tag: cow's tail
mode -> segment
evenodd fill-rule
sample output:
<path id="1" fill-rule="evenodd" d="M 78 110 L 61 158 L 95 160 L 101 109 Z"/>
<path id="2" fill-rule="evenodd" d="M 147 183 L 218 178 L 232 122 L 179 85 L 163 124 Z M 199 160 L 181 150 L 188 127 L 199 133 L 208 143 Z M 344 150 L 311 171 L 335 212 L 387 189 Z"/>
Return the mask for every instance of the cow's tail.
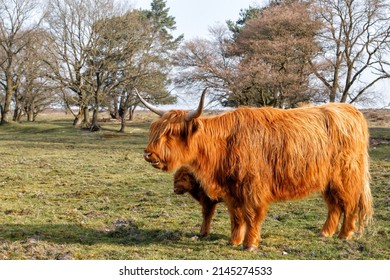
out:
<path id="1" fill-rule="evenodd" d="M 368 224 L 372 221 L 373 211 L 373 204 L 370 186 L 370 179 L 368 153 L 365 157 L 364 176 L 364 183 L 363 192 L 361 193 L 358 205 L 358 231 L 360 235 L 363 234 L 364 228 L 364 226 Z"/>

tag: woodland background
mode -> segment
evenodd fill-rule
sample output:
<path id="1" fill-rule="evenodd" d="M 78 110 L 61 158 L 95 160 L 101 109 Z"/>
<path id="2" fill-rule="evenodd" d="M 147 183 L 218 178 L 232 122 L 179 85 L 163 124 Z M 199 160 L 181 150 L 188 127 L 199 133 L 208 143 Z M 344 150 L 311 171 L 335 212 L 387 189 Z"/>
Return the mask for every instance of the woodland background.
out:
<path id="1" fill-rule="evenodd" d="M 241 11 L 238 19 L 226 19 L 226 24 L 210 26 L 210 37 L 185 40 L 184 36 L 173 37 L 172 32 L 176 27 L 175 18 L 171 16 L 165 0 L 152 0 L 150 9 L 133 9 L 127 1 L 101 0 L 0 0 L 0 104 L 2 124 L 25 119 L 33 122 L 39 113 L 48 108 L 63 108 L 74 117 L 73 125 L 94 131 L 99 130 L 98 120 L 99 112 L 107 110 L 112 118 L 122 120 L 121 132 L 125 129 L 125 120 L 132 119 L 135 108 L 140 104 L 133 92 L 136 87 L 150 101 L 157 104 L 175 103 L 178 91 L 186 93 L 181 98 L 190 98 L 190 94 L 199 93 L 205 86 L 209 87 L 208 98 L 220 106 L 235 107 L 243 105 L 260 107 L 267 106 L 290 108 L 312 103 L 345 102 L 369 106 L 389 96 L 387 89 L 379 90 L 374 86 L 390 77 L 390 39 L 389 0 L 272 0 L 265 6 L 251 6 Z"/>

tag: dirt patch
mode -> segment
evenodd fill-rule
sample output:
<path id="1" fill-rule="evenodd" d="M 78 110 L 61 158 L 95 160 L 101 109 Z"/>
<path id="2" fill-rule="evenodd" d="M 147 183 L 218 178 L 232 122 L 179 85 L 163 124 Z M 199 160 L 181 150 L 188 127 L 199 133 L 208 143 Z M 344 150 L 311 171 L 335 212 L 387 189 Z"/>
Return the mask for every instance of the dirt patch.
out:
<path id="1" fill-rule="evenodd" d="M 117 133 L 119 134 L 104 134 L 100 135 L 100 138 L 103 139 L 115 139 L 128 137 L 128 135 L 126 134 L 121 134 Z"/>
<path id="2" fill-rule="evenodd" d="M 390 109 L 364 109 L 362 110 L 361 110 L 368 122 L 368 125 L 372 127 L 373 126 L 386 127 L 390 127 Z"/>
<path id="3" fill-rule="evenodd" d="M 375 138 L 371 138 L 370 141 L 370 146 L 372 147 L 376 147 L 380 145 L 390 145 L 390 140 L 388 139 Z"/>

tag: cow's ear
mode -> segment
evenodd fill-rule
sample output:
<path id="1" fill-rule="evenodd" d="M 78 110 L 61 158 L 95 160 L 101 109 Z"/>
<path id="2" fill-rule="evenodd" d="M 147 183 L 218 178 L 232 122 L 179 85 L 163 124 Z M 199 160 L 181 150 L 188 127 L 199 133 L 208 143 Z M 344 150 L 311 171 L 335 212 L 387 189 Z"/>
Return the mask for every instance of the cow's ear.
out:
<path id="1" fill-rule="evenodd" d="M 192 120 L 187 122 L 184 128 L 181 132 L 181 137 L 185 139 L 189 137 L 195 133 L 199 128 L 199 122 L 196 120 Z"/>
<path id="2" fill-rule="evenodd" d="M 194 119 L 196 120 L 193 120 L 190 122 L 191 124 L 189 128 L 190 128 L 190 133 L 192 134 L 196 133 L 196 131 L 200 128 L 200 124 L 198 120 Z"/>

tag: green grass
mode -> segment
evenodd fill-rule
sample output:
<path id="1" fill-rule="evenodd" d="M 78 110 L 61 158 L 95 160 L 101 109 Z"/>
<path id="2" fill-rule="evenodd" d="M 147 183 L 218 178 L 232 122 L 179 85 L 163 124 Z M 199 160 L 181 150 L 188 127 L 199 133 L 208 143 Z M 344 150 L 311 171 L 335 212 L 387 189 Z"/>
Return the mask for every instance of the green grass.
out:
<path id="1" fill-rule="evenodd" d="M 150 121 L 140 116 L 128 125 L 126 133 L 117 133 L 119 124 L 104 124 L 101 132 L 93 133 L 72 128 L 72 120 L 63 116 L 44 118 L 35 123 L 12 124 L 0 127 L 0 259 L 390 259 L 389 242 L 390 215 L 389 211 L 390 177 L 390 145 L 380 144 L 371 149 L 372 189 L 375 205 L 374 221 L 368 228 L 362 238 L 346 241 L 335 238 L 325 239 L 317 236 L 326 217 L 326 207 L 319 194 L 301 200 L 272 204 L 263 226 L 261 248 L 255 253 L 242 252 L 240 247 L 226 246 L 230 233 L 230 223 L 225 205 L 220 204 L 212 224 L 212 235 L 202 239 L 198 238 L 201 221 L 201 210 L 198 204 L 188 196 L 174 195 L 172 188 L 172 174 L 159 171 L 149 166 L 143 159 L 142 155 L 146 142 Z M 371 129 L 372 137 L 390 138 L 390 128 Z"/>

